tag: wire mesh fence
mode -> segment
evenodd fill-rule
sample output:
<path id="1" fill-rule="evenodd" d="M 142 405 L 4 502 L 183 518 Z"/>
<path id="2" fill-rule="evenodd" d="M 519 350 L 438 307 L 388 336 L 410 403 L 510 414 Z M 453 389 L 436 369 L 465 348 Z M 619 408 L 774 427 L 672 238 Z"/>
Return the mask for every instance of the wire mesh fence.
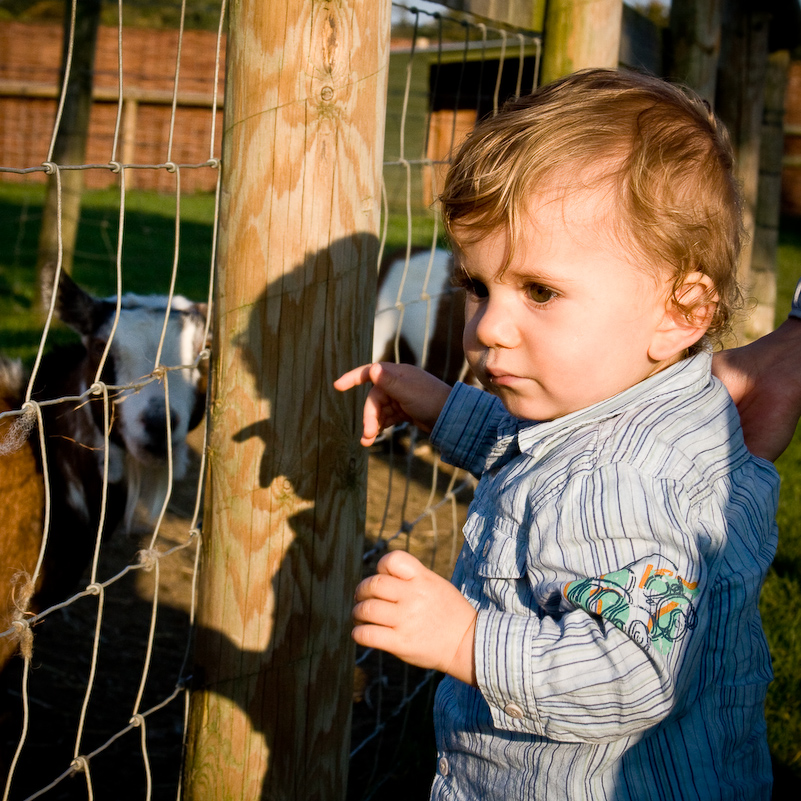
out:
<path id="1" fill-rule="evenodd" d="M 131 99 L 140 99 L 141 74 L 131 69 L 129 39 L 142 37 L 121 24 L 124 6 L 117 4 L 120 23 L 105 38 L 115 57 L 112 87 L 102 69 L 96 81 L 103 103 L 94 105 L 91 163 L 57 162 L 54 157 L 75 52 L 78 2 L 67 5 L 62 79 L 48 98 L 33 98 L 52 119 L 46 148 L 10 164 L 3 159 L 2 177 L 17 182 L 48 178 L 50 197 L 55 200 L 56 262 L 40 265 L 44 284 L 57 285 L 64 265 L 64 174 L 80 170 L 89 185 L 111 185 L 102 214 L 87 214 L 87 225 L 96 224 L 103 244 L 89 264 L 90 282 L 110 288 L 108 328 L 95 337 L 83 331 L 87 348 L 101 351 L 94 376 L 77 385 L 74 394 L 43 399 L 40 386 L 50 389 L 69 357 L 63 350 L 48 358 L 60 298 L 51 291 L 29 375 L 17 386 L 19 406 L 4 416 L 6 449 L 14 453 L 14 431 L 33 431 L 25 446 L 40 467 L 44 496 L 34 563 L 4 550 L 3 582 L 15 571 L 19 585 L 10 598 L 4 637 L 21 643 L 22 659 L 13 658 L 4 670 L 3 798 L 92 798 L 95 791 L 121 798 L 173 797 L 180 783 L 182 739 L 191 667 L 190 652 L 204 450 L 202 428 L 190 453 L 190 477 L 179 483 L 178 442 L 171 433 L 170 394 L 205 362 L 209 318 L 188 363 L 175 358 L 173 317 L 186 307 L 176 293 L 184 239 L 182 203 L 194 182 L 184 176 L 202 173 L 213 188 L 218 184 L 219 149 L 218 120 L 224 2 L 217 5 L 218 28 L 204 78 L 208 96 L 203 126 L 187 126 L 206 155 L 186 163 L 182 135 L 184 13 L 180 17 L 169 72 L 160 78 L 158 105 L 168 111 L 157 148 L 150 140 L 152 127 L 140 125 L 138 139 L 131 127 Z M 132 274 L 143 268 L 135 243 L 149 234 L 129 190 L 135 174 L 144 172 L 158 177 L 154 187 L 170 193 L 157 201 L 157 216 L 172 218 L 139 292 L 156 285 L 162 292 L 158 308 L 150 304 L 150 327 L 156 342 L 148 369 L 131 383 L 117 382 L 133 352 L 147 349 L 141 330 L 125 333 L 125 323 L 134 307 L 148 304 L 129 295 Z M 66 564 L 48 564 L 47 554 L 78 550 L 82 532 L 63 528 L 64 494 L 96 481 L 101 488 L 98 509 L 88 511 L 94 527 L 87 568 L 77 586 L 53 604 L 38 603 Z M 162 413 L 163 453 L 135 456 L 109 429 L 113 418 L 119 427 L 146 388 L 156 389 L 155 403 Z M 6 281 L 13 291 L 20 276 L 36 271 L 36 257 L 30 245 L 43 218 L 41 195 L 27 195 L 21 206 Z M 89 407 L 100 408 L 99 444 L 94 462 L 71 485 L 61 480 L 72 467 L 50 455 L 72 419 L 76 442 L 87 450 L 94 445 L 82 428 Z M 149 480 L 161 484 L 155 509 L 137 509 L 125 531 L 105 532 L 120 490 L 132 498 Z M 191 265 L 210 300 L 216 219 L 212 219 L 202 258 Z M 10 98 L 18 108 L 21 95 L 43 94 L 28 84 Z M 31 303 L 23 291 L 17 293 L 23 317 Z M 18 535 L 10 522 L 3 533 L 7 541 Z M 50 38 L 61 37 L 61 27 L 48 25 Z M 47 64 L 50 76 L 59 71 L 59 62 Z M 2 474 L 5 483 L 14 479 L 10 469 Z"/>
<path id="2" fill-rule="evenodd" d="M 167 490 L 150 516 L 140 505 L 127 532 L 104 537 L 103 510 L 92 538 L 91 558 L 75 593 L 42 610 L 26 606 L 24 593 L 14 595 L 3 637 L 33 644 L 9 662 L 3 674 L 2 768 L 7 774 L 3 798 L 180 797 L 182 756 L 191 669 L 191 639 L 200 541 L 205 432 L 202 426 L 189 436 L 187 477 L 176 479 L 172 445 L 162 456 Z M 33 100 L 50 103 L 51 125 L 44 152 L 28 147 L 0 165 L 0 213 L 14 222 L 1 288 L 12 311 L 34 304 L 22 283 L 36 265 L 36 237 L 44 203 L 41 195 L 28 193 L 32 182 L 48 180 L 57 202 L 58 254 L 51 281 L 61 273 L 63 175 L 82 171 L 89 186 L 110 186 L 102 194 L 85 194 L 73 274 L 113 295 L 114 332 L 98 355 L 104 363 L 115 357 L 115 335 L 126 305 L 117 299 L 130 288 L 163 293 L 166 309 L 179 290 L 210 303 L 219 205 L 216 193 L 196 197 L 192 192 L 219 186 L 221 85 L 225 48 L 225 2 L 213 3 L 217 29 L 204 33 L 202 66 L 187 60 L 198 32 L 186 30 L 186 3 L 180 3 L 177 28 L 170 32 L 169 71 L 144 91 L 128 47 L 143 47 L 149 37 L 125 27 L 123 2 L 116 3 L 118 24 L 102 34 L 104 58 L 113 50 L 117 63 L 104 66 L 92 119 L 103 118 L 83 164 L 57 163 L 53 156 L 74 40 L 74 24 L 66 39 L 66 70 L 59 90 Z M 540 36 L 426 4 L 425 10 L 393 4 L 393 33 L 389 69 L 379 307 L 376 318 L 378 356 L 412 360 L 453 380 L 461 373 L 457 306 L 448 280 L 450 264 L 436 214 L 436 199 L 452 150 L 476 122 L 510 96 L 528 92 L 538 81 Z M 449 575 L 461 543 L 460 534 L 474 479 L 441 463 L 425 439 L 412 429 L 390 432 L 370 453 L 364 573 L 389 549 L 405 548 L 442 575 Z M 361 651 L 355 667 L 349 799 L 425 793 L 433 767 L 429 709 L 437 677 L 375 651 Z M 146 384 L 160 387 L 166 409 L 176 380 L 204 365 L 206 335 L 192 360 L 163 363 L 170 313 L 163 311 L 151 368 L 139 381 L 123 385 L 104 376 L 101 365 L 80 393 L 45 401 L 34 392 L 59 334 L 55 292 L 39 329 L 17 405 L 0 412 L 0 432 L 9 444 L 15 433 L 29 430 L 33 459 L 44 468 L 43 532 L 56 531 L 58 521 L 50 521 L 49 430 L 44 416 L 55 403 L 66 411 L 96 405 L 104 422 L 99 463 L 104 511 L 118 481 L 109 456 L 117 445 L 108 425 L 126 410 L 119 401 Z M 38 588 L 43 564 L 39 552 L 22 587 Z M 160 191 L 157 197 L 140 191 L 144 185 Z M 59 65 L 37 63 L 36 70 L 53 69 Z M 11 566 L 2 565 L 5 583 Z"/>
<path id="3" fill-rule="evenodd" d="M 384 173 L 385 199 L 373 357 L 416 363 L 449 382 L 466 377 L 461 345 L 461 297 L 450 283 L 451 262 L 437 217 L 436 201 L 451 155 L 479 118 L 492 113 L 509 97 L 529 93 L 538 83 L 541 36 L 428 5 L 425 9 L 395 4 L 389 76 Z M 406 549 L 439 574 L 449 576 L 461 545 L 461 530 L 475 483 L 471 476 L 442 463 L 425 438 L 413 429 L 392 432 L 372 448 L 369 471 L 368 510 L 364 571 L 369 574 L 382 554 L 396 548 Z M 357 654 L 349 798 L 426 797 L 435 765 L 431 707 L 438 676 L 433 672 L 410 667 L 389 655 L 361 648 Z"/>

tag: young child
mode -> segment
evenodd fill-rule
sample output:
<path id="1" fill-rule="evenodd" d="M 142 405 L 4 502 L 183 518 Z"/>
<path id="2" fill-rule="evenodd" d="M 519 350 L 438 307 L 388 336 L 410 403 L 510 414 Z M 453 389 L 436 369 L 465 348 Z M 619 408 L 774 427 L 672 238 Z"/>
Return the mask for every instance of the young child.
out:
<path id="1" fill-rule="evenodd" d="M 436 693 L 435 714 L 439 760 L 431 798 L 467 801 L 770 798 L 771 774 L 762 707 L 772 668 L 757 606 L 761 584 L 775 551 L 778 480 L 774 467 L 745 449 L 736 409 L 722 384 L 710 375 L 711 345 L 719 340 L 739 296 L 735 278 L 741 230 L 740 206 L 728 140 L 703 102 L 660 80 L 624 72 L 595 70 L 578 73 L 514 102 L 478 126 L 456 156 L 442 195 L 442 212 L 466 293 L 465 353 L 486 391 L 462 385 L 451 388 L 412 366 L 373 363 L 347 373 L 334 384 L 340 390 L 370 381 L 362 442 L 369 445 L 381 429 L 407 419 L 430 432 L 444 459 L 480 475 L 452 585 L 403 551 L 390 552 L 356 591 L 354 640 L 447 674 Z"/>

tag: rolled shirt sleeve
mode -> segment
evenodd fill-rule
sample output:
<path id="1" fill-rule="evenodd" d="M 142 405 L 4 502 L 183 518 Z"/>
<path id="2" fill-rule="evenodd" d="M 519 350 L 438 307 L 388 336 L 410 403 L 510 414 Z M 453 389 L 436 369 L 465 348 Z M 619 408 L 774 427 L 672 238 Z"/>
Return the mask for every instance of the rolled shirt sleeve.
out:
<path id="1" fill-rule="evenodd" d="M 489 549 L 479 541 L 477 555 L 468 547 L 465 558 L 478 560 L 473 569 L 483 576 L 486 593 L 500 602 L 479 610 L 475 652 L 477 681 L 498 728 L 532 732 L 558 741 L 599 741 L 615 739 L 649 728 L 670 713 L 675 702 L 676 676 L 693 649 L 695 632 L 704 626 L 703 599 L 709 578 L 705 558 L 697 543 L 710 540 L 699 531 L 700 521 L 687 519 L 674 484 L 645 476 L 625 465 L 611 464 L 566 484 L 557 497 L 544 504 L 532 501 L 529 544 L 523 563 L 503 558 L 503 538 L 495 531 Z M 518 594 L 533 586 L 534 602 L 555 610 L 546 615 L 514 614 L 500 598 L 516 585 Z M 569 565 L 576 578 L 549 584 L 541 566 L 551 561 Z M 492 581 L 502 585 L 493 591 Z"/>
<path id="2" fill-rule="evenodd" d="M 498 398 L 476 387 L 456 383 L 431 433 L 431 442 L 439 449 L 442 459 L 448 463 L 466 470 L 476 476 L 480 476 L 493 449 L 497 442 L 499 431 L 504 425 L 514 431 L 514 419 L 507 412 Z"/>

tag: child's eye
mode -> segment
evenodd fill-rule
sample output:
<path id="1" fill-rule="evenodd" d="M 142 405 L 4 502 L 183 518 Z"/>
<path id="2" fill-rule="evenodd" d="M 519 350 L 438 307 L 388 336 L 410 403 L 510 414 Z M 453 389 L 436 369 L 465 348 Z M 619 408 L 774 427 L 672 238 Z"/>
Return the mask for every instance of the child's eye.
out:
<path id="1" fill-rule="evenodd" d="M 556 297 L 556 293 L 545 286 L 537 283 L 528 285 L 527 290 L 528 295 L 531 300 L 538 304 L 544 304 Z"/>
<path id="2" fill-rule="evenodd" d="M 485 284 L 480 281 L 473 279 L 469 279 L 466 290 L 477 298 L 481 298 L 482 299 L 488 297 L 489 293 Z"/>
<path id="3" fill-rule="evenodd" d="M 458 287 L 477 298 L 485 298 L 489 295 L 486 285 L 479 281 L 470 277 L 462 268 L 454 274 L 453 283 Z"/>

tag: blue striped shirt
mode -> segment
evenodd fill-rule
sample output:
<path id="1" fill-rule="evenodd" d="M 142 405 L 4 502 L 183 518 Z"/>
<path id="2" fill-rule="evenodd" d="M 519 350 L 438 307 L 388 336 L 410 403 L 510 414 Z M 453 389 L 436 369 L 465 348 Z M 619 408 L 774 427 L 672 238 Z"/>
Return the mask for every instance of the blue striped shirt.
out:
<path id="1" fill-rule="evenodd" d="M 495 396 L 461 384 L 453 391 L 432 435 L 445 460 L 481 476 L 464 530 L 465 542 L 452 579 L 478 611 L 475 651 L 478 690 L 447 676 L 436 694 L 435 713 L 439 762 L 431 798 L 470 801 L 646 799 L 769 799 L 771 780 L 763 707 L 772 667 L 758 609 L 759 592 L 777 545 L 775 517 L 779 481 L 774 465 L 749 453 L 744 444 L 737 412 L 723 385 L 710 375 L 711 355 L 702 353 L 672 366 L 609 400 L 550 422 L 536 423 L 511 417 Z"/>

